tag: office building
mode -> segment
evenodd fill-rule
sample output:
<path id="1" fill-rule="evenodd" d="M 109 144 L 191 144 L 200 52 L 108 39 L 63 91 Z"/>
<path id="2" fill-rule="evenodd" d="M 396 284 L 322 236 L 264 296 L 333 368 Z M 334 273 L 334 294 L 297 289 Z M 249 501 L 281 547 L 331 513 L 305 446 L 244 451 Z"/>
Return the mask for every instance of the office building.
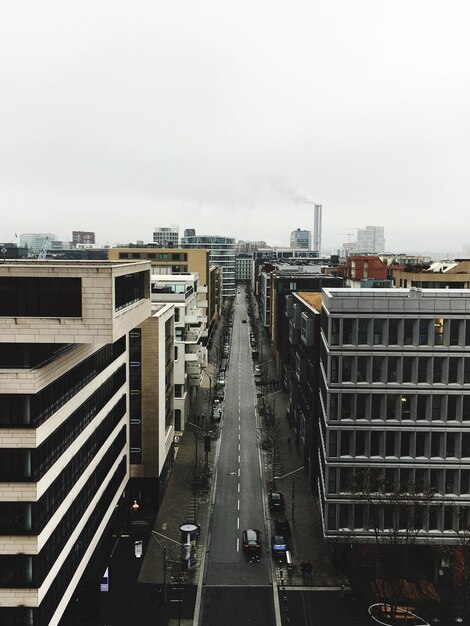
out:
<path id="1" fill-rule="evenodd" d="M 209 251 L 209 263 L 212 265 L 217 265 L 221 267 L 223 271 L 222 284 L 222 295 L 224 299 L 235 296 L 235 267 L 236 247 L 234 238 L 216 236 L 205 235 L 201 236 L 189 236 L 181 238 L 181 248 L 186 249 L 204 249 Z"/>
<path id="2" fill-rule="evenodd" d="M 363 229 L 358 229 L 357 233 L 356 252 L 360 254 L 383 254 L 385 251 L 384 226 L 367 226 Z"/>
<path id="3" fill-rule="evenodd" d="M 290 239 L 290 246 L 292 249 L 296 249 L 311 250 L 311 232 L 306 230 L 302 230 L 299 228 L 291 232 Z"/>
<path id="4" fill-rule="evenodd" d="M 236 283 L 243 282 L 251 282 L 252 276 L 253 261 L 251 255 L 247 254 L 238 254 L 236 257 Z"/>
<path id="5" fill-rule="evenodd" d="M 72 231 L 72 242 L 74 246 L 80 244 L 87 245 L 96 243 L 95 238 L 95 232 L 87 231 Z"/>
<path id="6" fill-rule="evenodd" d="M 164 248 L 178 248 L 179 244 L 179 226 L 171 226 L 169 227 L 155 227 L 153 231 L 153 242 L 158 245 Z"/>
<path id="7" fill-rule="evenodd" d="M 145 262 L 125 264 L 102 262 L 35 261 L 10 261 L 0 264 L 0 469 L 1 476 L 0 529 L 0 623 L 36 626 L 54 626 L 58 624 L 122 496 L 129 479 L 129 411 L 127 334 L 150 316 L 150 264 Z"/>
<path id="8" fill-rule="evenodd" d="M 52 242 L 57 241 L 58 239 L 57 235 L 50 233 L 24 233 L 19 235 L 20 243 L 20 247 L 27 247 L 29 256 L 36 256 L 42 249 L 46 244 L 48 249 L 52 247 Z"/>
<path id="9" fill-rule="evenodd" d="M 329 540 L 361 543 L 374 542 L 377 536 L 386 538 L 393 528 L 407 529 L 406 511 L 391 513 L 390 500 L 409 493 L 419 525 L 412 536 L 417 544 L 459 545 L 467 531 L 470 499 L 470 290 L 422 290 L 412 289 L 324 289 L 319 335 L 320 363 L 319 393 L 318 469 L 317 479 L 324 534 Z M 371 517 L 365 492 L 362 497 L 353 483 L 360 476 L 372 479 L 382 477 L 382 503 L 379 516 Z"/>

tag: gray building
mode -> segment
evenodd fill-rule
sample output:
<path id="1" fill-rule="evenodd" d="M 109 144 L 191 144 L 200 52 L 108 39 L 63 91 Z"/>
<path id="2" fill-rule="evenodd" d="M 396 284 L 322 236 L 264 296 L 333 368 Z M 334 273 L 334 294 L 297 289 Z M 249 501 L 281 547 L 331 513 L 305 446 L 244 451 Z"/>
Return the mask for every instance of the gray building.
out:
<path id="1" fill-rule="evenodd" d="M 20 247 L 27 247 L 29 255 L 37 255 L 46 243 L 49 249 L 52 248 L 52 243 L 58 240 L 57 235 L 50 233 L 24 233 L 19 235 L 20 243 Z"/>
<path id="2" fill-rule="evenodd" d="M 468 526 L 470 503 L 470 293 L 466 290 L 370 289 L 324 289 L 320 336 L 319 427 L 321 443 L 318 448 L 319 490 L 324 534 L 328 539 L 364 542 L 375 542 L 376 532 L 385 537 L 392 531 L 404 533 L 407 526 L 404 509 L 387 507 L 394 498 L 408 496 L 417 514 L 416 543 L 460 544 Z M 354 481 L 367 475 L 370 480 L 382 476 L 380 513 L 373 521 L 364 488 L 362 496 L 354 486 Z"/>
<path id="3" fill-rule="evenodd" d="M 169 227 L 155 227 L 153 231 L 153 243 L 154 243 L 162 247 L 178 248 L 179 244 L 179 226 L 171 226 Z"/>
<path id="4" fill-rule="evenodd" d="M 382 254 L 385 252 L 385 247 L 384 226 L 367 226 L 363 229 L 358 229 L 357 234 L 356 253 Z"/>
<path id="5" fill-rule="evenodd" d="M 250 282 L 252 278 L 253 270 L 253 263 L 252 256 L 248 254 L 239 254 L 236 258 L 236 282 Z"/>
<path id="6" fill-rule="evenodd" d="M 311 242 L 312 236 L 310 231 L 298 228 L 291 232 L 290 239 L 290 246 L 292 249 L 296 249 L 311 250 Z"/>

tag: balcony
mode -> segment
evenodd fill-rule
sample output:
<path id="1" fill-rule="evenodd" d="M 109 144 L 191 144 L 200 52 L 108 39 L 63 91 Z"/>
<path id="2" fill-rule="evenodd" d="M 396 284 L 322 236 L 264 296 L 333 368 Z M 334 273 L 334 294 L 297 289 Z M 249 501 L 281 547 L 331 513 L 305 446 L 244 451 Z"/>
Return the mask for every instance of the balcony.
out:
<path id="1" fill-rule="evenodd" d="M 198 294 L 204 294 L 208 293 L 208 287 L 206 286 L 198 286 L 197 291 Z"/>
<path id="2" fill-rule="evenodd" d="M 202 373 L 198 374 L 189 374 L 188 379 L 189 377 L 189 386 L 192 387 L 200 386 L 202 381 Z"/>
<path id="3" fill-rule="evenodd" d="M 194 344 L 199 342 L 201 334 L 201 328 L 200 328 L 193 330 L 183 333 L 183 336 L 182 341 L 186 343 Z"/>
<path id="4" fill-rule="evenodd" d="M 200 363 L 196 361 L 197 362 L 189 362 L 186 367 L 186 371 L 190 379 L 192 375 L 200 375 L 201 373 L 201 368 Z"/>

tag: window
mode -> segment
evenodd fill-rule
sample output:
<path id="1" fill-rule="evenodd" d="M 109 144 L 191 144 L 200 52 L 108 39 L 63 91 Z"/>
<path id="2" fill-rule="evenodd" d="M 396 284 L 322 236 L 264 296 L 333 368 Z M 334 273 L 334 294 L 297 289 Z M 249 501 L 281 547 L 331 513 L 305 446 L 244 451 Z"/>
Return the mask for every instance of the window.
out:
<path id="1" fill-rule="evenodd" d="M 431 457 L 441 457 L 441 433 L 436 432 L 432 432 L 434 433 L 431 433 L 431 449 L 430 453 Z"/>
<path id="2" fill-rule="evenodd" d="M 371 410 L 371 420 L 382 420 L 382 395 L 378 394 L 372 395 Z"/>
<path id="3" fill-rule="evenodd" d="M 410 441 L 411 441 L 410 437 L 410 433 L 411 432 L 405 431 L 401 433 L 400 438 L 401 451 L 400 454 L 403 457 L 409 457 L 411 456 L 410 451 Z"/>
<path id="4" fill-rule="evenodd" d="M 457 420 L 457 402 L 459 398 L 460 397 L 453 395 L 451 395 L 447 397 L 447 421 L 453 421 Z"/>
<path id="5" fill-rule="evenodd" d="M 118 311 L 144 298 L 145 296 L 145 287 L 147 282 L 149 282 L 149 271 L 139 272 L 116 277 L 115 280 L 115 311 Z"/>
<path id="6" fill-rule="evenodd" d="M 459 368 L 460 358 L 452 357 L 449 358 L 448 375 L 448 383 L 450 384 L 459 382 L 458 372 Z"/>
<path id="7" fill-rule="evenodd" d="M 358 394 L 356 397 L 356 420 L 365 419 L 366 415 L 366 405 L 367 397 L 369 397 L 365 394 Z"/>
<path id="8" fill-rule="evenodd" d="M 343 321 L 343 344 L 352 344 L 354 343 L 353 338 L 353 330 L 354 320 L 350 318 L 344 318 Z"/>
<path id="9" fill-rule="evenodd" d="M 175 323 L 179 323 L 180 321 L 180 309 L 179 307 L 175 307 L 174 310 L 174 321 Z"/>
<path id="10" fill-rule="evenodd" d="M 352 414 L 353 398 L 353 394 L 342 394 L 341 399 L 341 420 L 348 419 L 352 419 L 353 415 Z"/>
<path id="11" fill-rule="evenodd" d="M 384 319 L 374 319 L 373 326 L 373 344 L 376 345 L 380 344 L 384 344 L 384 338 L 383 340 L 384 330 Z"/>
<path id="12" fill-rule="evenodd" d="M 397 376 L 398 362 L 398 357 L 392 357 L 389 357 L 387 362 L 388 368 L 387 378 L 388 382 L 397 382 L 398 378 Z"/>
<path id="13" fill-rule="evenodd" d="M 428 372 L 430 361 L 430 357 L 418 357 L 418 383 L 428 383 Z"/>
<path id="14" fill-rule="evenodd" d="M 461 458 L 469 458 L 470 456 L 470 433 L 462 433 L 461 436 Z"/>
<path id="15" fill-rule="evenodd" d="M 381 433 L 377 431 L 372 431 L 370 435 L 370 456 L 381 456 Z"/>
<path id="16" fill-rule="evenodd" d="M 357 383 L 363 382 L 367 382 L 368 379 L 367 374 L 367 367 L 369 359 L 368 357 L 359 356 L 357 359 Z"/>
<path id="17" fill-rule="evenodd" d="M 459 345 L 460 329 L 462 321 L 458 319 L 451 319 L 450 322 L 449 343 L 452 347 L 452 345 Z"/>
<path id="18" fill-rule="evenodd" d="M 443 375 L 444 371 L 445 358 L 441 357 L 434 357 L 433 364 L 433 383 L 443 383 L 444 379 Z"/>
<path id="19" fill-rule="evenodd" d="M 410 395 L 401 394 L 400 398 L 401 412 L 401 416 L 402 420 L 411 420 L 411 413 L 413 397 Z"/>
<path id="20" fill-rule="evenodd" d="M 426 395 L 418 395 L 416 405 L 416 420 L 428 420 L 428 405 L 429 407 L 428 399 L 431 400 L 431 397 Z"/>
<path id="21" fill-rule="evenodd" d="M 367 319 L 359 319 L 358 322 L 358 344 L 360 345 L 364 345 L 368 344 L 368 324 L 369 320 Z"/>
<path id="22" fill-rule="evenodd" d="M 332 457 L 337 457 L 337 446 L 338 432 L 336 431 L 330 431 L 329 434 L 329 456 Z"/>
<path id="23" fill-rule="evenodd" d="M 386 432 L 386 440 L 385 438 L 386 446 L 385 455 L 388 457 L 392 456 L 396 456 L 396 433 L 394 432 Z"/>
<path id="24" fill-rule="evenodd" d="M 470 358 L 464 358 L 464 365 L 463 380 L 464 384 L 466 384 L 470 383 Z"/>
<path id="25" fill-rule="evenodd" d="M 434 320 L 434 344 L 435 346 L 439 346 L 443 345 L 444 329 L 444 321 L 442 318 L 438 318 Z"/>
<path id="26" fill-rule="evenodd" d="M 355 433 L 356 438 L 355 449 L 355 455 L 358 456 L 364 456 L 365 454 L 365 435 L 366 435 L 365 431 L 360 430 Z"/>
<path id="27" fill-rule="evenodd" d="M 341 434 L 341 449 L 340 456 L 350 456 L 351 452 L 351 432 L 349 431 L 342 431 Z"/>
<path id="28" fill-rule="evenodd" d="M 429 343 L 428 340 L 428 336 L 429 320 L 419 320 L 419 345 L 426 345 Z"/>
<path id="29" fill-rule="evenodd" d="M 446 438 L 446 458 L 455 458 L 456 456 L 456 440 L 457 434 L 455 433 L 447 433 Z"/>
<path id="30" fill-rule="evenodd" d="M 383 368 L 384 370 L 385 357 L 381 356 L 374 356 L 372 360 L 372 382 L 384 382 L 384 375 Z"/>
<path id="31" fill-rule="evenodd" d="M 462 398 L 462 421 L 469 421 L 470 419 L 470 396 L 465 394 Z"/>
<path id="32" fill-rule="evenodd" d="M 338 372 L 338 368 L 339 358 L 335 356 L 331 356 L 331 383 L 338 383 L 339 381 Z"/>
<path id="33" fill-rule="evenodd" d="M 386 411 L 386 420 L 392 420 L 397 419 L 397 399 L 400 397 L 395 394 L 388 394 L 386 397 L 387 406 Z"/>
<path id="34" fill-rule="evenodd" d="M 439 395 L 434 395 L 432 398 L 432 420 L 439 420 L 439 422 L 442 418 L 442 416 L 443 396 Z"/>
<path id="35" fill-rule="evenodd" d="M 342 382 L 351 382 L 352 380 L 352 357 L 347 356 L 343 356 L 345 357 L 342 357 Z"/>
<path id="36" fill-rule="evenodd" d="M 425 455 L 425 433 L 421 432 L 416 432 L 416 452 L 415 456 L 418 457 L 424 457 Z"/>
<path id="37" fill-rule="evenodd" d="M 389 345 L 398 345 L 398 335 L 399 321 L 401 320 L 395 319 L 389 319 L 388 326 L 389 324 L 389 331 L 388 341 Z"/>
<path id="38" fill-rule="evenodd" d="M 335 421 L 339 420 L 338 419 L 338 394 L 331 394 L 330 397 L 330 407 L 329 416 L 330 420 Z"/>
<path id="39" fill-rule="evenodd" d="M 82 312 L 81 278 L 38 278 L 16 277 L 0 277 L 0 316 L 17 317 L 82 317 Z"/>
<path id="40" fill-rule="evenodd" d="M 406 345 L 413 345 L 413 336 L 414 320 L 410 319 L 405 319 L 404 322 L 404 333 L 403 344 Z"/>
<path id="41" fill-rule="evenodd" d="M 403 357 L 402 376 L 402 383 L 409 383 L 413 382 L 413 366 L 414 358 L 410 357 Z"/>
<path id="42" fill-rule="evenodd" d="M 331 494 L 335 494 L 337 491 L 337 472 L 336 468 L 330 468 L 328 471 L 328 493 Z"/>

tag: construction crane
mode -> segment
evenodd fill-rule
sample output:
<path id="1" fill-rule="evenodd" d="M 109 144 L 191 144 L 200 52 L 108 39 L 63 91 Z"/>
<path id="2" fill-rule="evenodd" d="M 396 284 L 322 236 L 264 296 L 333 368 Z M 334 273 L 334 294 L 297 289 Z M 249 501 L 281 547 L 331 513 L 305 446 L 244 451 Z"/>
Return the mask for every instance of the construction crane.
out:
<path id="1" fill-rule="evenodd" d="M 47 255 L 48 246 L 49 236 L 46 236 L 46 237 L 40 250 L 37 257 L 39 259 L 46 259 Z"/>

